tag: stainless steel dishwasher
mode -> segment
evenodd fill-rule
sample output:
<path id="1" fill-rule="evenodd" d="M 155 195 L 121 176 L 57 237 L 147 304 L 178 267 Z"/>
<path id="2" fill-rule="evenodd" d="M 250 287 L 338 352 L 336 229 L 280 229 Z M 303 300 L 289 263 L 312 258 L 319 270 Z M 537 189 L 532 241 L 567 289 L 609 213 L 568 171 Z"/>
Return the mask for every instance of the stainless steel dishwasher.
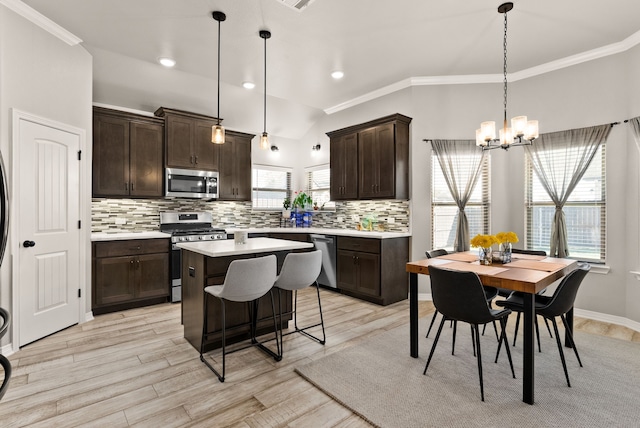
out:
<path id="1" fill-rule="evenodd" d="M 322 269 L 317 281 L 321 285 L 333 288 L 337 288 L 336 271 L 336 237 L 329 235 L 310 234 L 311 240 L 316 248 L 322 251 Z"/>

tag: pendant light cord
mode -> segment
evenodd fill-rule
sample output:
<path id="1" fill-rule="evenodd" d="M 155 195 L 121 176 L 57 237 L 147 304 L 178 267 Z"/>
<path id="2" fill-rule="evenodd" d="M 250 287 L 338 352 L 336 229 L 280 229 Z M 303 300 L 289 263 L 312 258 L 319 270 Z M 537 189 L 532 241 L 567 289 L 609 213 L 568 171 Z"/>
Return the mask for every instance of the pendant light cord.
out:
<path id="1" fill-rule="evenodd" d="M 220 45 L 221 47 L 220 40 L 221 32 L 220 30 L 221 26 L 221 22 L 219 19 L 218 24 L 218 57 L 217 72 L 218 76 L 217 87 L 217 125 L 220 125 L 220 117 L 219 113 L 220 99 Z"/>
<path id="2" fill-rule="evenodd" d="M 266 92 L 267 90 L 266 86 L 267 82 L 267 47 L 266 49 L 267 43 L 267 37 L 265 37 L 264 40 L 264 128 L 263 132 L 266 133 L 266 98 L 267 96 Z"/>
<path id="3" fill-rule="evenodd" d="M 507 10 L 504 13 L 504 27 L 503 50 L 503 57 L 504 93 L 504 119 L 503 128 L 507 129 Z"/>

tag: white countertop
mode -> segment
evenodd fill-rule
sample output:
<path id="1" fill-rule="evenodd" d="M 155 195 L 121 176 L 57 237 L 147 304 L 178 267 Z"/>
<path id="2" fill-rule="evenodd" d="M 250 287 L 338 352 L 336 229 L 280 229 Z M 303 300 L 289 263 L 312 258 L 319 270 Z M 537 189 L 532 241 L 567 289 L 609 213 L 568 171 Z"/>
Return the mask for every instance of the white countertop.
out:
<path id="1" fill-rule="evenodd" d="M 241 231 L 251 233 L 297 233 L 318 234 L 342 236 L 367 238 L 384 239 L 404 237 L 411 237 L 411 232 L 395 232 L 373 231 L 360 231 L 353 229 L 340 229 L 318 228 L 291 228 L 274 227 L 270 228 L 227 228 L 226 232 L 231 235 L 235 231 Z"/>
<path id="2" fill-rule="evenodd" d="M 171 234 L 161 232 L 157 231 L 147 231 L 143 232 L 99 232 L 91 234 L 91 241 L 107 241 L 120 240 L 143 239 L 166 238 L 170 238 Z"/>
<path id="3" fill-rule="evenodd" d="M 177 247 L 204 255 L 211 257 L 218 257 L 269 252 L 292 250 L 310 248 L 314 247 L 312 243 L 269 238 L 248 238 L 245 244 L 236 244 L 234 240 L 222 240 L 193 242 L 177 243 Z"/>

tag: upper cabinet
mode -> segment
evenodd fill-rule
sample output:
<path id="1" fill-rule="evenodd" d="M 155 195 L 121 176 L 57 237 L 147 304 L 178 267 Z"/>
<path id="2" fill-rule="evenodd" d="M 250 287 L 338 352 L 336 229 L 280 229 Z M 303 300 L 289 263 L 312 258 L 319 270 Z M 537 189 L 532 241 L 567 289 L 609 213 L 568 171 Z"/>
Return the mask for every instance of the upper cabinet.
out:
<path id="1" fill-rule="evenodd" d="M 217 123 L 217 119 L 211 117 L 188 112 L 161 107 L 155 112 L 156 116 L 164 117 L 165 121 L 166 153 L 165 167 L 218 171 L 218 151 L 216 145 L 211 142 L 211 127 Z"/>
<path id="2" fill-rule="evenodd" d="M 238 201 L 251 201 L 251 194 L 252 190 L 251 179 L 251 141 L 254 135 L 234 131 L 226 130 L 225 135 L 225 144 L 218 145 L 219 155 L 219 200 Z"/>
<path id="3" fill-rule="evenodd" d="M 164 123 L 160 119 L 103 108 L 94 107 L 93 116 L 93 197 L 163 197 L 163 147 Z"/>
<path id="4" fill-rule="evenodd" d="M 327 133 L 330 139 L 331 200 L 378 199 L 409 199 L 409 125 L 412 119 L 399 113 L 365 123 Z"/>

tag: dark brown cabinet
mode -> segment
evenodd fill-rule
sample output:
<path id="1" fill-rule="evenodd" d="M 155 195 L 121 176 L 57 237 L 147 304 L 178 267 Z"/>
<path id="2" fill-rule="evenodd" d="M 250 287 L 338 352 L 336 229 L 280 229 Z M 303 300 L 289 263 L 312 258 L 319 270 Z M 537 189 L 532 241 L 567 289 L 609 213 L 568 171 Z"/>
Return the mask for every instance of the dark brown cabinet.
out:
<path id="1" fill-rule="evenodd" d="M 379 304 L 386 305 L 408 298 L 408 276 L 405 270 L 405 266 L 408 261 L 408 238 L 396 238 L 380 239 L 345 237 L 337 236 L 337 281 L 338 289 L 343 293 Z"/>
<path id="2" fill-rule="evenodd" d="M 330 138 L 331 181 L 330 190 L 332 199 L 337 200 L 372 199 L 409 199 L 409 125 L 412 119 L 398 113 L 365 123 L 326 133 Z"/>
<path id="3" fill-rule="evenodd" d="M 242 133 L 234 131 L 226 131 L 225 136 L 225 144 L 218 145 L 219 155 L 219 199 L 231 201 L 251 201 L 252 186 L 251 185 L 251 141 L 254 135 Z"/>
<path id="4" fill-rule="evenodd" d="M 169 295 L 170 282 L 169 277 L 169 255 L 170 243 L 168 238 L 152 239 L 93 242 L 93 264 L 92 277 L 93 303 L 92 308 L 94 315 L 156 303 L 166 302 Z"/>
<path id="5" fill-rule="evenodd" d="M 165 117 L 166 155 L 165 166 L 172 168 L 177 168 L 218 171 L 217 145 L 211 143 L 212 126 L 218 122 L 215 118 L 188 112 L 161 107 L 155 112 L 156 116 Z"/>
<path id="6" fill-rule="evenodd" d="M 113 110 L 95 107 L 93 117 L 93 197 L 127 196 L 132 197 L 163 197 L 163 140 L 164 128 L 162 120 Z"/>
<path id="7" fill-rule="evenodd" d="M 349 200 L 356 199 L 358 195 L 358 136 L 356 132 L 331 139 L 330 158 L 330 196 L 331 200 Z"/>

